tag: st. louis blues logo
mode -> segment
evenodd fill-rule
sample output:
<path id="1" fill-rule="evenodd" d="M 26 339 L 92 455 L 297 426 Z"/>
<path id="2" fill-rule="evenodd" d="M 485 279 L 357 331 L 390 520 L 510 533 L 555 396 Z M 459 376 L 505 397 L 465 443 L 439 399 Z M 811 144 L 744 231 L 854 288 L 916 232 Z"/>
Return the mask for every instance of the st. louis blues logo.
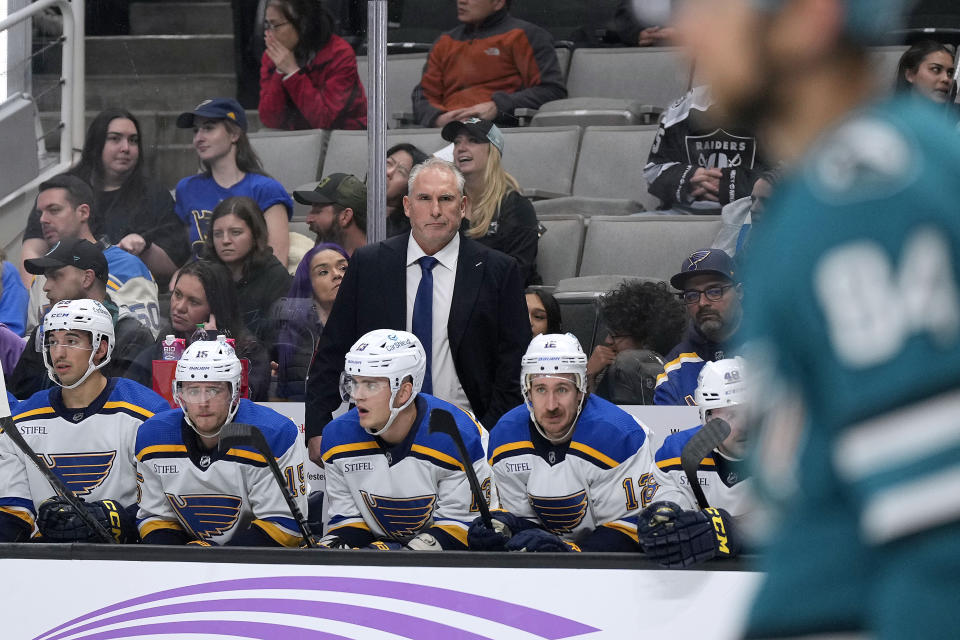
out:
<path id="1" fill-rule="evenodd" d="M 585 516 L 587 505 L 586 490 L 565 496 L 557 497 L 543 497 L 528 495 L 528 499 L 537 516 L 547 529 L 556 534 L 566 533 L 575 529 L 581 522 Z"/>
<path id="2" fill-rule="evenodd" d="M 411 537 L 426 526 L 430 520 L 437 499 L 437 495 L 428 495 L 405 498 L 395 498 L 373 495 L 361 490 L 362 498 L 373 516 L 384 531 L 392 537 L 399 539 Z"/>
<path id="3" fill-rule="evenodd" d="M 236 524 L 243 501 L 240 497 L 226 495 L 208 494 L 178 496 L 169 494 L 165 494 L 169 502 L 181 521 L 196 538 L 207 539 L 227 532 Z"/>
<path id="4" fill-rule="evenodd" d="M 706 259 L 711 254 L 711 250 L 707 249 L 703 250 L 700 250 L 693 253 L 689 256 L 688 261 L 689 265 L 687 266 L 686 271 L 695 271 L 699 269 L 699 263 Z"/>
<path id="5" fill-rule="evenodd" d="M 116 451 L 76 454 L 49 454 L 41 456 L 45 463 L 64 483 L 67 487 L 80 496 L 87 495 L 104 481 L 109 474 L 116 456 Z"/>

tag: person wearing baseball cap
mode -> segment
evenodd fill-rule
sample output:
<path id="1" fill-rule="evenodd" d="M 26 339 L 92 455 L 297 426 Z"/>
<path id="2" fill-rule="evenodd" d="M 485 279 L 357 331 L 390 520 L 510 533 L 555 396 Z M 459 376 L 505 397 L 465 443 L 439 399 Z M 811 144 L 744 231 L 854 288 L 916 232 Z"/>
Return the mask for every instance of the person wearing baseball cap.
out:
<path id="1" fill-rule="evenodd" d="M 29 273 L 44 277 L 43 291 L 51 305 L 66 300 L 90 299 L 102 303 L 113 319 L 116 344 L 106 370 L 108 376 L 124 376 L 131 363 L 142 350 L 154 343 L 153 332 L 124 307 L 123 314 L 107 292 L 110 277 L 108 263 L 100 246 L 83 238 L 68 237 L 59 241 L 42 257 L 24 260 L 24 267 Z M 7 375 L 8 387 L 18 398 L 27 398 L 36 392 L 52 386 L 42 356 L 42 343 L 37 339 L 41 331 L 30 332 L 27 344 L 15 368 Z"/>
<path id="2" fill-rule="evenodd" d="M 681 270 L 670 279 L 670 284 L 680 292 L 679 297 L 686 308 L 689 322 L 687 330 L 682 340 L 667 355 L 663 373 L 658 376 L 654 394 L 654 403 L 658 405 L 692 405 L 700 370 L 705 363 L 731 357 L 732 344 L 741 321 L 743 292 L 733 259 L 721 249 L 705 248 L 693 252 L 682 263 Z"/>
<path id="3" fill-rule="evenodd" d="M 307 216 L 307 223 L 312 231 L 317 234 L 317 243 L 334 243 L 344 248 L 350 256 L 355 249 L 367 244 L 367 192 L 366 185 L 354 175 L 343 173 L 334 173 L 322 179 L 313 190 L 296 190 L 293 195 L 296 201 L 302 204 L 311 205 L 311 209 Z"/>
<path id="4" fill-rule="evenodd" d="M 209 219 L 216 205 L 230 196 L 244 196 L 252 198 L 263 213 L 268 228 L 268 243 L 279 261 L 286 266 L 289 252 L 289 221 L 293 213 L 293 201 L 280 183 L 267 175 L 247 136 L 248 123 L 246 114 L 240 103 L 232 98 L 219 97 L 205 100 L 177 117 L 177 127 L 194 129 L 193 143 L 203 171 L 180 180 L 176 188 L 176 212 L 188 230 L 192 253 L 195 258 L 202 255 L 209 229 Z"/>
<path id="5" fill-rule="evenodd" d="M 723 121 L 755 122 L 784 171 L 762 221 L 754 223 L 741 276 L 750 293 L 739 338 L 758 356 L 757 426 L 762 430 L 751 467 L 766 498 L 763 571 L 742 638 L 849 637 L 935 639 L 957 636 L 957 574 L 960 569 L 960 504 L 955 480 L 960 478 L 960 440 L 955 402 L 960 383 L 960 144 L 943 106 L 914 95 L 883 95 L 870 47 L 900 29 L 912 3 L 905 0 L 730 0 L 687 2 L 676 23 L 697 62 L 697 74 L 710 84 Z"/>
<path id="6" fill-rule="evenodd" d="M 502 167 L 505 144 L 502 132 L 492 121 L 470 118 L 463 121 L 453 121 L 444 126 L 441 132 L 442 137 L 453 144 L 453 161 L 465 178 L 465 193 L 468 198 L 466 218 L 469 222 L 466 235 L 491 248 L 511 256 L 518 261 L 525 286 L 541 284 L 542 280 L 536 269 L 539 234 L 539 225 L 534 208 L 528 199 L 523 196 L 518 181 Z"/>

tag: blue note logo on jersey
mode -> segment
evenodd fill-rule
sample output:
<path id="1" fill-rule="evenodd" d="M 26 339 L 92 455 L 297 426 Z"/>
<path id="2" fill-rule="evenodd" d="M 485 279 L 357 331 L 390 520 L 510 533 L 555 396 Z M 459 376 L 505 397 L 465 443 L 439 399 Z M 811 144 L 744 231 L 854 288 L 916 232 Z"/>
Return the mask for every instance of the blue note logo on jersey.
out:
<path id="1" fill-rule="evenodd" d="M 560 497 L 541 497 L 528 494 L 528 500 L 539 519 L 547 529 L 556 534 L 568 533 L 577 527 L 585 516 L 587 505 L 586 490 Z"/>
<path id="2" fill-rule="evenodd" d="M 116 451 L 108 452 L 95 452 L 79 454 L 50 454 L 41 456 L 48 468 L 58 476 L 69 489 L 79 496 L 87 495 L 104 481 L 109 474 L 116 456 Z"/>
<path id="3" fill-rule="evenodd" d="M 204 494 L 177 496 L 169 494 L 165 494 L 172 507 L 180 520 L 197 539 L 207 539 L 227 532 L 236 524 L 243 501 L 240 497 L 220 494 Z"/>
<path id="4" fill-rule="evenodd" d="M 395 498 L 373 495 L 361 490 L 362 498 L 381 528 L 392 537 L 400 539 L 411 537 L 424 528 L 430 520 L 437 498 L 436 494 L 404 498 Z"/>

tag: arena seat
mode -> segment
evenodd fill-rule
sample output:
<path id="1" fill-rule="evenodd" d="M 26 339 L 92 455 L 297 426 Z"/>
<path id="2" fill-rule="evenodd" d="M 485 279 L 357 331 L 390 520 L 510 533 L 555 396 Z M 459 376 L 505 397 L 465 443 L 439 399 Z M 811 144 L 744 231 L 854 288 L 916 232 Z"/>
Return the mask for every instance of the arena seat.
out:
<path id="1" fill-rule="evenodd" d="M 417 53 L 395 54 L 387 56 L 386 89 L 386 97 L 385 110 L 388 126 L 392 127 L 398 124 L 395 120 L 397 114 L 409 114 L 412 110 L 412 102 L 411 95 L 415 87 L 420 81 L 427 56 L 427 52 Z M 368 56 L 357 56 L 358 72 L 364 87 L 368 87 Z"/>
<path id="2" fill-rule="evenodd" d="M 579 269 L 585 232 L 585 224 L 583 216 L 575 215 L 538 216 L 539 221 L 547 231 L 540 237 L 538 245 L 537 268 L 545 285 L 555 285 L 563 279 L 575 277 Z"/>
<path id="3" fill-rule="evenodd" d="M 653 215 L 635 216 L 594 216 L 587 227 L 579 275 L 626 274 L 667 281 L 679 268 L 684 258 L 696 249 L 710 246 L 720 229 L 722 222 L 719 216 Z"/>
<path id="4" fill-rule="evenodd" d="M 323 164 L 323 157 L 329 138 L 330 132 L 324 130 L 314 129 L 297 131 L 260 131 L 249 134 L 250 143 L 260 158 L 266 172 L 277 180 L 290 192 L 303 183 L 317 180 Z"/>
<path id="5" fill-rule="evenodd" d="M 576 126 L 537 128 L 503 128 L 504 140 L 503 167 L 519 181 L 523 194 L 535 198 L 567 196 L 571 194 L 580 144 L 581 128 Z"/>
<path id="6" fill-rule="evenodd" d="M 644 211 L 643 204 L 632 200 L 615 198 L 590 198 L 574 196 L 533 201 L 533 205 L 539 217 L 553 215 L 580 215 L 586 218 L 601 215 L 627 215 Z"/>
<path id="7" fill-rule="evenodd" d="M 368 154 L 367 131 L 338 131 L 331 132 L 321 172 L 323 176 L 338 172 L 351 173 L 362 179 L 366 177 L 368 164 Z M 403 142 L 414 144 L 426 153 L 431 154 L 448 144 L 440 136 L 440 129 L 398 129 L 388 131 L 386 143 L 387 147 Z"/>

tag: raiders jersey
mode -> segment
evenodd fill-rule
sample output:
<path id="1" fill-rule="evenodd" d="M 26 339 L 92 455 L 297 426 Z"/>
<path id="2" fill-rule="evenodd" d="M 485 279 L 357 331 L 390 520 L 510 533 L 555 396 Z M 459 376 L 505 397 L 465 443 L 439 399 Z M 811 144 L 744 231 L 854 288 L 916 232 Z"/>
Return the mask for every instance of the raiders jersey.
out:
<path id="1" fill-rule="evenodd" d="M 86 408 L 68 408 L 63 404 L 61 387 L 40 391 L 17 405 L 13 419 L 25 440 L 50 469 L 78 496 L 87 501 L 110 499 L 128 507 L 136 501 L 137 491 L 134 445 L 138 426 L 158 412 L 169 411 L 169 405 L 161 396 L 137 383 L 123 378 L 110 378 L 101 394 Z M 0 437 L 0 513 L 19 518 L 33 526 L 37 507 L 46 499 L 55 495 L 54 490 L 32 461 L 27 459 L 9 438 Z"/>
<path id="2" fill-rule="evenodd" d="M 241 535 L 245 544 L 272 544 L 297 547 L 303 539 L 299 528 L 263 455 L 249 447 L 232 448 L 222 453 L 217 449 L 208 450 L 200 447 L 195 432 L 185 421 L 183 409 L 176 409 L 146 422 L 140 430 L 136 442 L 136 456 L 140 496 L 137 522 L 141 537 L 145 543 L 171 544 L 196 540 L 222 545 Z M 305 449 L 297 427 L 291 420 L 272 410 L 242 398 L 233 421 L 257 426 L 263 434 L 286 480 L 288 489 L 302 513 L 306 514 L 309 489 L 304 473 Z"/>
<path id="3" fill-rule="evenodd" d="M 702 427 L 698 426 L 669 435 L 656 454 L 651 476 L 646 486 L 647 502 L 671 501 L 685 510 L 697 510 L 701 509 L 681 465 L 681 456 L 684 446 Z M 707 503 L 712 507 L 724 509 L 733 516 L 740 516 L 750 511 L 750 483 L 747 478 L 746 465 L 740 461 L 731 461 L 715 451 L 702 460 L 697 470 L 697 477 Z"/>
<path id="4" fill-rule="evenodd" d="M 479 506 L 474 503 L 462 460 L 451 438 L 443 433 L 430 434 L 428 429 L 429 413 L 435 409 L 444 409 L 453 415 L 488 503 L 491 495 L 491 475 L 483 445 L 483 429 L 468 413 L 449 403 L 421 392 L 415 400 L 417 417 L 408 435 L 401 443 L 391 446 L 380 438 L 369 435 L 359 424 L 358 413 L 355 408 L 328 424 L 323 433 L 321 453 L 326 472 L 326 487 L 330 518 L 327 531 L 355 547 L 365 546 L 378 539 L 407 542 L 422 531 L 433 535 L 444 549 L 465 549 L 467 542 L 467 528 L 479 514 Z"/>
<path id="5" fill-rule="evenodd" d="M 634 516 L 645 503 L 643 492 L 653 457 L 647 438 L 647 431 L 636 419 L 615 405 L 592 394 L 586 400 L 570 442 L 555 446 L 542 437 L 531 421 L 526 404 L 516 407 L 504 415 L 490 434 L 490 460 L 502 508 L 529 520 L 586 550 L 626 550 L 634 548 L 637 538 Z"/>

